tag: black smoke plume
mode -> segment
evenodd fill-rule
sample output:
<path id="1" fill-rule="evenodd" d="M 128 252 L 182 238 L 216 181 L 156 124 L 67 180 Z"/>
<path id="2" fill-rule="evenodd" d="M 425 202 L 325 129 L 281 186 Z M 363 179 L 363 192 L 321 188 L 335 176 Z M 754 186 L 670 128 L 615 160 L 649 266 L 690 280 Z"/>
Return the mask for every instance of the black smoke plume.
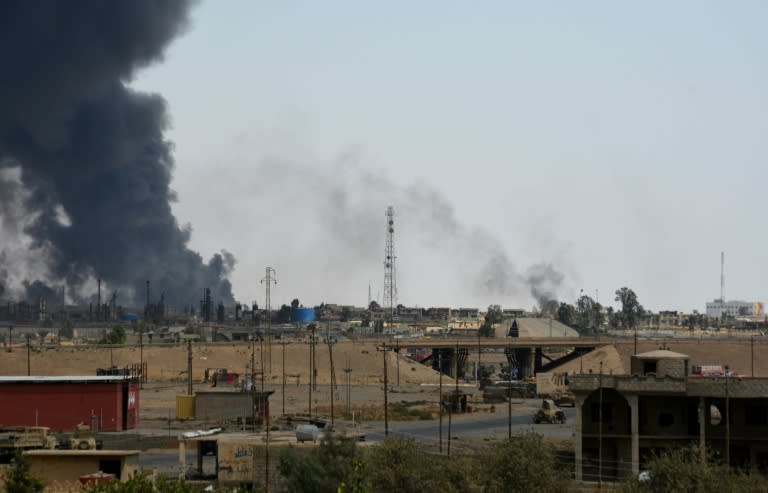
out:
<path id="1" fill-rule="evenodd" d="M 153 299 L 164 292 L 167 304 L 184 305 L 198 302 L 204 287 L 211 287 L 214 298 L 229 304 L 234 299 L 227 276 L 235 264 L 230 254 L 216 255 L 207 263 L 187 246 L 191 229 L 179 225 L 170 208 L 175 196 L 169 185 L 174 164 L 171 144 L 163 137 L 169 121 L 162 97 L 134 91 L 127 85 L 137 70 L 161 59 L 168 43 L 186 28 L 191 1 L 181 0 L 59 0 L 7 0 L 0 3 L 0 169 L 19 169 L 25 194 L 25 233 L 33 239 L 32 248 L 47 255 L 48 278 L 25 281 L 29 296 L 48 293 L 45 284 L 66 285 L 69 293 L 86 295 L 95 278 L 101 278 L 109 289 L 120 290 L 120 303 L 143 305 L 145 280 L 152 280 Z M 6 223 L 14 218 L 6 209 L 19 210 L 18 194 L 0 195 L 0 213 Z"/>

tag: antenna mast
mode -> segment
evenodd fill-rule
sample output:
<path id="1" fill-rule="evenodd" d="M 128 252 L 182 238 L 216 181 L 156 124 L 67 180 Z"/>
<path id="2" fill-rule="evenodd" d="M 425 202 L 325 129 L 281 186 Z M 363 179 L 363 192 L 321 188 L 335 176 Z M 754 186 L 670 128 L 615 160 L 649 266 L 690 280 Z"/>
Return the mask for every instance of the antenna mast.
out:
<path id="1" fill-rule="evenodd" d="M 720 301 L 724 303 L 725 302 L 724 293 L 724 282 L 725 284 L 724 277 L 724 252 L 721 251 L 721 266 L 720 287 Z"/>
<path id="2" fill-rule="evenodd" d="M 394 244 L 394 210 L 392 206 L 389 206 L 386 211 L 386 232 L 385 259 L 384 264 L 385 268 L 384 289 L 384 294 L 385 312 L 389 312 L 389 319 L 391 323 L 395 320 L 395 313 L 397 301 L 396 272 L 395 262 L 396 258 Z"/>

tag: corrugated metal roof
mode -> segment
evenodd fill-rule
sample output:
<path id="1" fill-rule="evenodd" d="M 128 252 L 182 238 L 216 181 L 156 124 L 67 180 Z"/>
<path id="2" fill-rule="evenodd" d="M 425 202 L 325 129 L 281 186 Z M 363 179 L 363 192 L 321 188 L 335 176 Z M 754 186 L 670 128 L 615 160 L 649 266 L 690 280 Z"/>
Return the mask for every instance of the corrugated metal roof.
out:
<path id="1" fill-rule="evenodd" d="M 122 382 L 130 379 L 130 376 L 120 375 L 104 375 L 102 376 L 0 376 L 0 384 L 7 383 L 103 383 Z"/>

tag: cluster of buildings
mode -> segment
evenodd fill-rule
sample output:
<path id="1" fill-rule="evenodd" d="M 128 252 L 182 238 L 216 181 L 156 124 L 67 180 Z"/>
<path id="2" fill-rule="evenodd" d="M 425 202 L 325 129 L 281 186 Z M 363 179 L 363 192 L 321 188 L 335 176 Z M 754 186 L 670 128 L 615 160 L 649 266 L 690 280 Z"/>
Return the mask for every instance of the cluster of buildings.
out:
<path id="1" fill-rule="evenodd" d="M 710 318 L 722 318 L 723 316 L 732 318 L 747 317 L 764 317 L 763 303 L 758 301 L 748 302 L 750 301 L 741 301 L 733 300 L 727 301 L 723 299 L 715 299 L 714 301 L 706 303 L 706 316 Z"/>

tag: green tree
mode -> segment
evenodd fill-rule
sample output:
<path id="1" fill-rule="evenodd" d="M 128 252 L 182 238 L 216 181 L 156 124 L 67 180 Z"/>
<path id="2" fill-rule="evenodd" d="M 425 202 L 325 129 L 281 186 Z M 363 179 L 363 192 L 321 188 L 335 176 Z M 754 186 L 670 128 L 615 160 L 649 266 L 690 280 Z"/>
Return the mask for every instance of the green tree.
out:
<path id="1" fill-rule="evenodd" d="M 562 323 L 569 326 L 574 325 L 576 321 L 576 310 L 574 306 L 564 302 L 561 302 L 559 306 L 557 314 L 557 320 Z"/>
<path id="2" fill-rule="evenodd" d="M 17 451 L 10 468 L 6 469 L 4 480 L 4 491 L 8 493 L 38 493 L 43 491 L 44 485 L 42 481 L 34 476 L 29 471 L 29 465 L 24 459 L 20 449 Z"/>
<path id="3" fill-rule="evenodd" d="M 470 473 L 471 469 L 465 461 L 427 454 L 420 449 L 413 439 L 401 439 L 389 437 L 377 445 L 366 450 L 365 456 L 368 467 L 368 476 L 370 480 L 369 491 L 376 493 L 398 492 L 402 493 L 443 492 L 448 493 L 470 491 Z"/>
<path id="4" fill-rule="evenodd" d="M 696 446 L 671 449 L 651 459 L 647 465 L 647 480 L 641 481 L 637 478 L 631 478 L 626 481 L 623 486 L 624 491 L 628 493 L 675 492 L 710 493 L 768 492 L 768 482 L 765 478 L 755 475 L 749 475 L 743 472 L 733 469 L 720 462 L 710 453 L 706 454 L 705 460 L 701 460 L 700 449 Z"/>
<path id="5" fill-rule="evenodd" d="M 58 332 L 59 337 L 64 337 L 71 340 L 74 336 L 74 327 L 72 321 L 68 319 L 64 321 L 62 328 Z"/>
<path id="6" fill-rule="evenodd" d="M 644 316 L 645 312 L 644 308 L 640 304 L 634 291 L 627 287 L 622 287 L 615 292 L 615 300 L 621 304 L 621 323 L 626 328 L 632 329 L 637 325 L 640 319 Z"/>
<path id="7" fill-rule="evenodd" d="M 490 305 L 485 315 L 484 321 L 479 330 L 479 336 L 484 337 L 490 337 L 494 335 L 494 324 L 502 323 L 503 317 L 503 313 L 501 307 L 498 305 Z"/>
<path id="8" fill-rule="evenodd" d="M 575 309 L 576 315 L 576 324 L 583 333 L 595 333 L 599 331 L 602 325 L 604 318 L 602 310 L 602 306 L 589 296 L 583 294 L 577 301 Z"/>
<path id="9" fill-rule="evenodd" d="M 127 337 L 125 330 L 122 326 L 117 325 L 113 327 L 110 331 L 105 334 L 100 341 L 101 344 L 120 345 L 125 343 Z"/>
<path id="10" fill-rule="evenodd" d="M 560 304 L 558 301 L 559 300 L 551 299 L 543 302 L 540 306 L 540 316 L 547 318 L 556 318 L 559 310 Z"/>
<path id="11" fill-rule="evenodd" d="M 565 468 L 557 465 L 555 451 L 551 444 L 545 442 L 541 435 L 533 433 L 527 433 L 516 438 L 510 442 L 503 442 L 493 447 L 483 461 L 485 478 L 484 491 L 491 493 L 526 493 L 530 492 L 545 493 L 558 493 L 567 490 L 567 480 Z"/>
<path id="12" fill-rule="evenodd" d="M 285 490 L 297 493 L 336 493 L 342 485 L 353 485 L 360 484 L 366 476 L 360 453 L 353 438 L 333 433 L 328 433 L 323 436 L 318 447 L 309 450 L 292 447 L 287 447 L 280 452 L 278 462 L 278 469 L 285 481 Z"/>

